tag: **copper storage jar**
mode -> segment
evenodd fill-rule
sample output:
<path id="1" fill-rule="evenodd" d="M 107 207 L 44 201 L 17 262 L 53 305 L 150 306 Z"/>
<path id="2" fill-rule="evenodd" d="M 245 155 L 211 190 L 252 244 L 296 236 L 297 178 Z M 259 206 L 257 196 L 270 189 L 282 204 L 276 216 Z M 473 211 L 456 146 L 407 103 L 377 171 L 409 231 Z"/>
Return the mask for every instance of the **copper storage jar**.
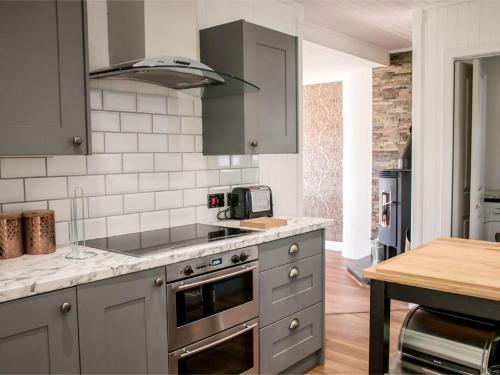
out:
<path id="1" fill-rule="evenodd" d="M 48 254 L 54 252 L 56 248 L 55 235 L 55 225 L 54 210 L 36 210 L 34 211 L 27 211 L 23 212 L 24 245 L 26 254 L 36 255 L 41 254 Z"/>
<path id="2" fill-rule="evenodd" d="M 24 252 L 23 242 L 22 219 L 22 213 L 4 213 L 0 215 L 0 259 L 8 259 L 22 256 Z"/>

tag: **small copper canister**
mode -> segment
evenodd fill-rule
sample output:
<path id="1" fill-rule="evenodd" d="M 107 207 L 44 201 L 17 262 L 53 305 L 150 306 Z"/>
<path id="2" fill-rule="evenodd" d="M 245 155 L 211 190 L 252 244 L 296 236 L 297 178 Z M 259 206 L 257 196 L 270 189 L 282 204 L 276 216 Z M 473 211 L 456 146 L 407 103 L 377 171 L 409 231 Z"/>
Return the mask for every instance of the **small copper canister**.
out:
<path id="1" fill-rule="evenodd" d="M 4 213 L 0 215 L 0 259 L 8 259 L 18 257 L 24 254 L 22 223 L 22 213 Z"/>
<path id="2" fill-rule="evenodd" d="M 55 233 L 55 225 L 54 210 L 36 210 L 34 211 L 27 211 L 23 212 L 24 245 L 26 254 L 34 255 L 43 254 L 48 254 L 54 252 L 56 248 Z"/>

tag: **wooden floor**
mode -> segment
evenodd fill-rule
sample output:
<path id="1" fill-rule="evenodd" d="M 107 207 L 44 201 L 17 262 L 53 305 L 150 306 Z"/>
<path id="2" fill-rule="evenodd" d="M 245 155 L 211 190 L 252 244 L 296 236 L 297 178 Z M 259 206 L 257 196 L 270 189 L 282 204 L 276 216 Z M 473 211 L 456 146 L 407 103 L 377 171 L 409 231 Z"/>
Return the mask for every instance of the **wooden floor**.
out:
<path id="1" fill-rule="evenodd" d="M 317 367 L 307 374 L 340 374 L 347 375 L 368 374 L 369 308 L 369 288 L 357 285 L 345 272 L 346 266 L 350 261 L 342 258 L 339 252 L 327 251 L 326 260 L 326 359 L 325 367 Z M 391 322 L 391 352 L 395 351 L 400 328 L 408 309 L 408 304 L 398 303 L 392 303 Z"/>

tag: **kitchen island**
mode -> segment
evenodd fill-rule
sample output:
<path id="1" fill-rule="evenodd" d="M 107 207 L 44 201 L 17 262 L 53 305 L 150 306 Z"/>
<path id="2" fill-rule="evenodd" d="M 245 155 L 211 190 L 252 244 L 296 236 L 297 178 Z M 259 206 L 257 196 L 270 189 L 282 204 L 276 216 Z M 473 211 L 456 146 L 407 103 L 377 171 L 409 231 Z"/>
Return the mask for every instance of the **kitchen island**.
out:
<path id="1" fill-rule="evenodd" d="M 369 374 L 386 374 L 389 368 L 389 328 L 391 299 L 422 305 L 428 307 L 486 319 L 500 320 L 500 244 L 488 242 L 448 238 L 443 238 L 364 270 L 364 275 L 371 280 L 370 313 L 370 333 Z"/>

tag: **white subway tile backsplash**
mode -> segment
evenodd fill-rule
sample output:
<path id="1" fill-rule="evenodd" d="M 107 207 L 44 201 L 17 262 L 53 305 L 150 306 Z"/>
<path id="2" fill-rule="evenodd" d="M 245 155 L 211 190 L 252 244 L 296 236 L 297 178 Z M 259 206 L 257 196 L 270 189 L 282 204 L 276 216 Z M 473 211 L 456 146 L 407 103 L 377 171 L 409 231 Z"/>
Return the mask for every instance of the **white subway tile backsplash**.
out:
<path id="1" fill-rule="evenodd" d="M 107 236 L 114 236 L 131 233 L 135 233 L 140 231 L 140 225 L 139 214 L 129 214 L 131 215 L 113 216 L 107 218 Z"/>
<path id="2" fill-rule="evenodd" d="M 206 188 L 201 188 L 197 189 L 192 189 L 184 190 L 184 206 L 187 207 L 200 205 L 207 204 L 207 199 L 208 189 Z"/>
<path id="3" fill-rule="evenodd" d="M 185 134 L 190 134 L 201 135 L 202 133 L 202 119 L 198 117 L 183 117 L 182 120 L 182 133 Z"/>
<path id="4" fill-rule="evenodd" d="M 139 189 L 138 180 L 138 174 L 122 174 L 120 175 L 110 175 L 106 176 L 106 190 L 107 194 L 135 193 L 137 193 Z"/>
<path id="5" fill-rule="evenodd" d="M 91 129 L 94 131 L 120 131 L 120 126 L 119 115 L 117 112 L 97 111 L 91 111 Z"/>
<path id="6" fill-rule="evenodd" d="M 0 166 L 1 178 L 33 177 L 46 176 L 45 158 L 5 158 L 0 160 Z"/>
<path id="7" fill-rule="evenodd" d="M 219 170 L 206 170 L 202 171 L 196 171 L 196 187 L 211 187 L 219 185 Z"/>
<path id="8" fill-rule="evenodd" d="M 161 115 L 153 115 L 153 133 L 159 133 L 180 134 L 181 132 L 181 117 L 177 116 Z"/>
<path id="9" fill-rule="evenodd" d="M 140 214 L 140 227 L 141 231 L 145 231 L 156 230 L 166 228 L 168 228 L 170 224 L 170 214 L 168 210 L 164 211 L 159 211 L 143 213 Z"/>
<path id="10" fill-rule="evenodd" d="M 159 191 L 164 190 L 168 190 L 169 186 L 169 178 L 168 173 L 140 173 L 139 176 L 139 190 L 142 192 Z"/>
<path id="11" fill-rule="evenodd" d="M 167 152 L 168 150 L 167 139 L 167 135 L 161 134 L 138 134 L 139 146 L 139 152 Z"/>
<path id="12" fill-rule="evenodd" d="M 67 187 L 67 177 L 46 177 L 44 178 L 30 178 L 25 180 L 25 186 L 26 200 L 30 201 L 62 198 L 66 198 L 68 190 Z"/>
<path id="13" fill-rule="evenodd" d="M 57 222 L 62 221 L 66 221 L 70 220 L 71 216 L 71 211 L 70 207 L 71 201 L 68 199 L 61 199 L 57 200 L 50 200 L 48 203 L 48 208 L 55 211 L 55 219 Z M 83 200 L 79 199 L 76 201 L 77 205 L 77 214 L 78 218 L 82 218 L 82 201 Z M 85 211 L 85 217 L 88 217 L 88 211 L 87 198 L 84 199 Z M 47 207 L 39 208 L 40 209 L 44 209 Z"/>
<path id="14" fill-rule="evenodd" d="M 194 115 L 198 117 L 201 117 L 202 115 L 202 100 L 200 99 L 195 99 L 194 102 Z"/>
<path id="15" fill-rule="evenodd" d="M 237 169 L 229 169 L 225 170 L 221 170 L 220 173 L 220 184 L 223 185 L 229 185 L 240 184 L 241 182 L 241 170 Z"/>
<path id="16" fill-rule="evenodd" d="M 249 168 L 247 169 L 242 169 L 241 174 L 241 182 L 245 184 L 246 183 L 257 183 L 258 181 L 259 168 Z"/>
<path id="17" fill-rule="evenodd" d="M 98 89 L 91 89 L 90 92 L 90 108 L 96 110 L 101 110 L 102 108 L 102 91 Z"/>
<path id="18" fill-rule="evenodd" d="M 195 136 L 195 152 L 203 152 L 203 145 L 202 136 Z"/>
<path id="19" fill-rule="evenodd" d="M 187 189 L 196 187 L 195 172 L 193 171 L 185 171 L 181 172 L 169 172 L 170 184 L 170 189 L 176 190 L 179 189 Z"/>
<path id="20" fill-rule="evenodd" d="M 123 172 L 127 173 L 134 172 L 154 172 L 154 154 L 133 154 L 123 154 Z"/>
<path id="21" fill-rule="evenodd" d="M 85 219 L 85 231 L 86 239 L 91 239 L 102 238 L 107 236 L 107 221 L 105 217 L 101 217 L 103 218 Z"/>
<path id="22" fill-rule="evenodd" d="M 206 205 L 204 206 L 197 206 L 196 209 L 196 222 L 201 223 L 209 224 L 213 223 L 217 221 L 217 215 L 219 211 L 219 209 L 215 208 L 211 208 L 209 209 Z"/>
<path id="23" fill-rule="evenodd" d="M 103 108 L 106 110 L 136 112 L 136 94 L 134 93 L 111 91 L 103 90 Z"/>
<path id="24" fill-rule="evenodd" d="M 111 196 L 92 197 L 88 198 L 88 214 L 90 218 L 118 215 L 123 214 L 123 196 L 119 195 Z"/>
<path id="25" fill-rule="evenodd" d="M 207 158 L 200 153 L 187 153 L 183 154 L 183 170 L 187 171 L 192 170 L 197 170 L 206 169 L 207 167 Z"/>
<path id="26" fill-rule="evenodd" d="M 251 158 L 251 163 L 252 167 L 259 167 L 259 155 L 252 155 Z"/>
<path id="27" fill-rule="evenodd" d="M 2 205 L 2 211 L 5 212 L 19 212 L 31 210 L 36 210 L 47 209 L 47 201 L 36 201 L 32 202 L 12 203 Z M 0 185 L 1 187 L 1 182 Z"/>
<path id="28" fill-rule="evenodd" d="M 172 227 L 192 224 L 196 223 L 196 207 L 190 207 L 188 208 L 174 209 L 170 210 L 170 226 Z"/>
<path id="29" fill-rule="evenodd" d="M 87 158 L 87 166 L 89 175 L 102 174 L 109 174 L 122 173 L 122 154 L 97 154 L 95 155 L 89 155 Z"/>
<path id="30" fill-rule="evenodd" d="M 230 157 L 229 155 L 225 155 L 217 156 L 210 155 L 206 158 L 208 158 L 208 168 L 211 169 L 221 169 L 230 168 Z"/>
<path id="31" fill-rule="evenodd" d="M 138 152 L 138 147 L 137 134 L 113 133 L 105 133 L 105 152 L 109 153 L 130 152 Z"/>
<path id="32" fill-rule="evenodd" d="M 155 171 L 159 172 L 162 171 L 178 171 L 182 170 L 182 154 L 178 153 L 163 153 L 161 154 L 155 154 L 154 159 L 155 157 Z"/>
<path id="33" fill-rule="evenodd" d="M 47 157 L 47 176 L 58 176 L 81 175 L 85 175 L 87 171 L 86 157 L 82 155 L 67 155 L 63 156 L 51 156 Z"/>
<path id="34" fill-rule="evenodd" d="M 248 168 L 252 166 L 252 160 L 251 155 L 235 155 L 231 156 L 231 167 L 234 168 Z"/>
<path id="35" fill-rule="evenodd" d="M 155 211 L 155 197 L 153 192 L 149 193 L 129 194 L 124 195 L 124 214 L 133 213 L 143 212 L 150 211 Z"/>
<path id="36" fill-rule="evenodd" d="M 192 98 L 172 97 L 168 97 L 167 100 L 168 100 L 167 105 L 168 114 L 174 115 L 189 116 L 194 116 L 194 101 Z"/>
<path id="37" fill-rule="evenodd" d="M 141 94 L 137 94 L 137 111 L 140 112 L 152 113 L 161 114 L 167 114 L 167 98 L 164 96 L 153 95 Z"/>
<path id="38" fill-rule="evenodd" d="M 92 153 L 103 153 L 105 152 L 104 133 L 100 132 L 92 132 Z"/>
<path id="39" fill-rule="evenodd" d="M 170 152 L 195 152 L 195 141 L 194 136 L 190 135 L 168 135 L 169 149 Z"/>
<path id="40" fill-rule="evenodd" d="M 172 191 L 156 192 L 155 195 L 156 209 L 163 209 L 178 208 L 183 207 L 183 190 L 170 190 Z"/>
<path id="41" fill-rule="evenodd" d="M 68 192 L 70 197 L 74 197 L 73 196 L 76 187 L 81 187 L 83 190 L 85 196 L 96 196 L 105 195 L 106 191 L 105 186 L 105 176 L 76 176 L 74 177 L 68 177 Z"/>
<path id="42" fill-rule="evenodd" d="M 56 243 L 57 245 L 61 245 L 66 244 L 70 242 L 69 233 L 69 223 L 66 221 L 62 222 L 57 222 L 55 225 Z"/>
<path id="43" fill-rule="evenodd" d="M 136 113 L 120 113 L 121 129 L 122 132 L 151 133 L 152 131 L 152 117 L 150 114 Z"/>

